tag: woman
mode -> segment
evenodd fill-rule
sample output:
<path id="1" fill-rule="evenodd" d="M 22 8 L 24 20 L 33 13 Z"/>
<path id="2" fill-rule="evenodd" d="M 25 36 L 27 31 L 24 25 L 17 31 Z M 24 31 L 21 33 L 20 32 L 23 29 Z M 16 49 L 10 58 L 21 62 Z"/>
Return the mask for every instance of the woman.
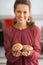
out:
<path id="1" fill-rule="evenodd" d="M 41 48 L 40 47 L 40 30 L 34 23 L 33 21 L 32 23 L 31 10 L 31 4 L 30 0 L 16 0 L 14 5 L 14 9 L 15 17 L 13 25 L 8 28 L 9 29 L 4 30 L 4 41 L 5 53 L 7 60 L 7 65 L 38 65 L 38 56 L 39 58 Z M 17 43 L 21 43 L 23 45 L 29 45 L 33 48 L 32 52 L 31 50 L 29 54 L 29 52 L 25 53 L 23 50 L 23 52 L 21 51 L 17 52 L 16 56 L 14 51 L 12 54 L 12 46 Z"/>

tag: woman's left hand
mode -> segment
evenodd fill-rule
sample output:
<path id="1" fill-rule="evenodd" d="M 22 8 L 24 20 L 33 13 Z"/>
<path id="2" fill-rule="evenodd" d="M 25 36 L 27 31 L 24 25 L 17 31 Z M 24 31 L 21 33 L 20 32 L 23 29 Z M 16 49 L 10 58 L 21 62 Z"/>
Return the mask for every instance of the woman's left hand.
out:
<path id="1" fill-rule="evenodd" d="M 29 56 L 31 52 L 32 51 L 23 51 L 22 54 L 24 56 Z"/>

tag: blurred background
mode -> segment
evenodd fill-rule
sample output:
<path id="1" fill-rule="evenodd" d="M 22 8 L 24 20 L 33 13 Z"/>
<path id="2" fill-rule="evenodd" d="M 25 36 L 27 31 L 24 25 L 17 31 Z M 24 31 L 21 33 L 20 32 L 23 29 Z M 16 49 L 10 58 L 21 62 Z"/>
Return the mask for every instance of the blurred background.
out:
<path id="1" fill-rule="evenodd" d="M 6 60 L 5 55 L 5 54 L 3 42 L 3 32 L 4 28 L 6 28 L 12 25 L 12 21 L 14 17 L 13 7 L 15 0 L 0 0 L 0 65 L 6 65 L 7 58 Z M 31 7 L 32 5 L 31 9 L 33 20 L 36 24 L 37 25 L 38 25 L 41 31 L 41 36 L 40 40 L 41 46 L 41 54 L 39 58 L 39 65 L 43 65 L 43 0 L 31 0 Z"/>

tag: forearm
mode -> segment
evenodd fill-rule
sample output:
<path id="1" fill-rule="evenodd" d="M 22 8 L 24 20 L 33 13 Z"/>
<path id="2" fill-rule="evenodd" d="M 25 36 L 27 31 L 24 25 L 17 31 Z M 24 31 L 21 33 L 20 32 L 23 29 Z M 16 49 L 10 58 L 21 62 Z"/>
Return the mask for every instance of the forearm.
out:
<path id="1" fill-rule="evenodd" d="M 32 50 L 29 56 L 30 56 L 30 59 L 34 60 L 39 58 L 40 53 L 40 49 L 39 51 L 33 50 Z"/>

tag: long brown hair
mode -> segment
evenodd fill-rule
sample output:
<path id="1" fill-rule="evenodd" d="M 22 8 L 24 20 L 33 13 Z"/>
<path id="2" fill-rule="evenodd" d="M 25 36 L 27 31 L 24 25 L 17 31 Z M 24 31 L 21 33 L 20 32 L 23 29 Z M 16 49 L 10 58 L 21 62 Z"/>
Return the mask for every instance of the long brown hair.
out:
<path id="1" fill-rule="evenodd" d="M 14 4 L 14 13 L 16 9 L 16 6 L 19 4 L 24 4 L 29 6 L 29 10 L 31 10 L 31 4 L 30 0 L 16 0 Z M 34 24 L 33 20 L 32 22 L 32 17 L 30 16 L 27 22 L 27 23 L 29 26 L 33 26 Z M 14 24 L 17 22 L 15 17 L 14 20 Z M 28 22 L 29 21 L 31 22 Z"/>

